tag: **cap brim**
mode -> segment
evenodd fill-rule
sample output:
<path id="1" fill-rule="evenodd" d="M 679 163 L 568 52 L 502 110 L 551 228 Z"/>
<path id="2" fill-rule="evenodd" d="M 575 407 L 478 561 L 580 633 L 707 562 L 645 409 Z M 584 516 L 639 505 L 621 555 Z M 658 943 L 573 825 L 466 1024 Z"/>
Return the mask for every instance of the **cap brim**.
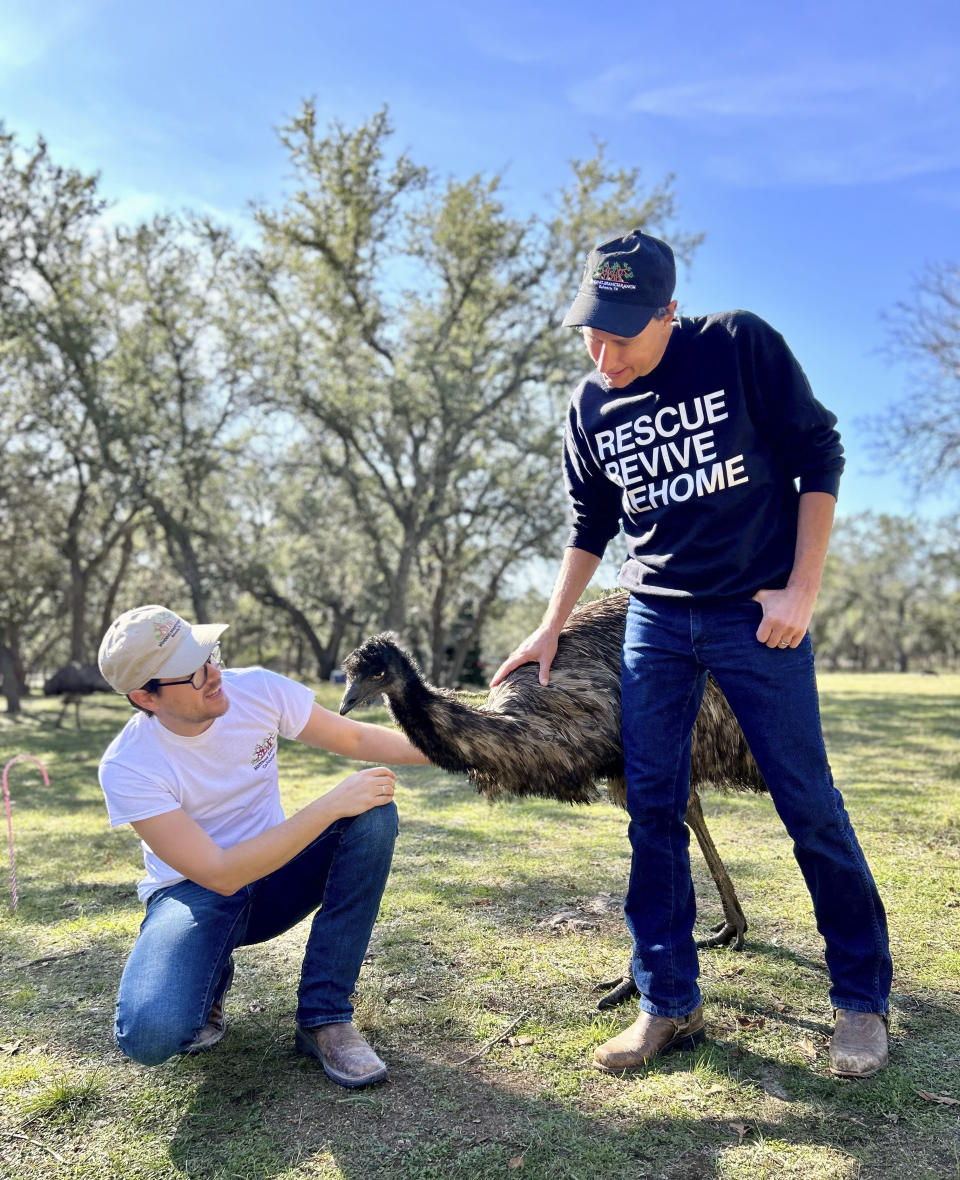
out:
<path id="1" fill-rule="evenodd" d="M 188 636 L 183 639 L 168 661 L 153 673 L 154 679 L 169 679 L 189 675 L 201 668 L 208 659 L 220 636 L 228 628 L 229 624 L 216 623 L 192 625 Z"/>
<path id="2" fill-rule="evenodd" d="M 636 336 L 644 329 L 659 309 L 642 307 L 625 303 L 620 300 L 604 300 L 592 292 L 581 292 L 578 295 L 562 322 L 563 327 L 588 327 L 626 337 Z"/>

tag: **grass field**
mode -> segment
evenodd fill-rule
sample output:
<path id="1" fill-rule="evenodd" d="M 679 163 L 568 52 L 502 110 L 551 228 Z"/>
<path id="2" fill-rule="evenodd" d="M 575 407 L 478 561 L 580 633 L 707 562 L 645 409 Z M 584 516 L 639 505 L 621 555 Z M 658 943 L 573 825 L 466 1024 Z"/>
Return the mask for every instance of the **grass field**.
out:
<path id="1" fill-rule="evenodd" d="M 705 813 L 751 924 L 743 954 L 720 948 L 701 954 L 709 1043 L 696 1053 L 668 1059 L 624 1080 L 590 1069 L 592 1047 L 635 1018 L 630 1005 L 609 1016 L 595 1011 L 596 984 L 621 974 L 629 951 L 619 906 L 629 867 L 624 815 L 605 802 L 577 810 L 539 800 L 487 805 L 461 780 L 432 769 L 403 769 L 397 793 L 402 825 L 394 867 L 357 996 L 357 1022 L 391 1066 L 387 1084 L 352 1094 L 335 1086 L 293 1049 L 295 990 L 305 927 L 265 946 L 240 950 L 224 1042 L 211 1053 L 149 1069 L 126 1062 L 110 1042 L 114 990 L 141 917 L 133 886 L 139 875 L 139 848 L 131 829 L 109 831 L 95 772 L 98 755 L 128 714 L 125 703 L 100 696 L 82 707 L 83 729 L 55 727 L 58 703 L 28 700 L 22 720 L 0 719 L 0 760 L 30 752 L 46 764 L 51 785 L 26 761 L 9 770 L 20 909 L 12 913 L 8 880 L 0 895 L 0 1176 L 111 1178 L 480 1178 L 512 1176 L 556 1180 L 630 1177 L 837 1180 L 960 1178 L 960 676 L 825 676 L 821 678 L 824 720 L 833 767 L 888 909 L 895 964 L 890 1068 L 870 1081 L 837 1081 L 828 1074 L 826 1051 L 831 1021 L 821 946 L 789 842 L 767 798 L 705 795 Z M 345 775 L 341 759 L 286 743 L 280 756 L 285 805 L 292 811 Z M 703 927 L 718 917 L 718 898 L 696 849 L 692 858 Z M 333 706 L 336 694 L 324 686 L 318 698 Z"/>

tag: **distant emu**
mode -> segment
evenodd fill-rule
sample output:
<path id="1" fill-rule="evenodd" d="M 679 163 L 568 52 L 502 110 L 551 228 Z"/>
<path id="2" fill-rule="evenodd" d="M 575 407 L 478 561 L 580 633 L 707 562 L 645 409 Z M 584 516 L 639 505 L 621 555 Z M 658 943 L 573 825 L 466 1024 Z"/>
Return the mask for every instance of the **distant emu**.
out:
<path id="1" fill-rule="evenodd" d="M 83 698 L 95 692 L 113 693 L 111 687 L 105 680 L 96 664 L 80 664 L 72 661 L 58 670 L 43 683 L 44 696 L 63 696 L 63 705 L 56 724 L 57 729 L 61 726 L 72 703 L 76 707 L 76 727 L 80 730 L 80 703 Z"/>
<path id="2" fill-rule="evenodd" d="M 395 635 L 383 634 L 369 638 L 343 661 L 348 684 L 340 706 L 341 715 L 382 694 L 402 731 L 437 765 L 449 771 L 467 774 L 481 794 L 492 799 L 502 795 L 535 795 L 572 803 L 587 803 L 598 797 L 598 783 L 605 779 L 611 800 L 623 807 L 625 801 L 620 714 L 621 649 L 628 595 L 618 592 L 577 608 L 562 630 L 548 686 L 540 686 L 536 663 L 519 667 L 489 693 L 486 703 L 478 707 L 461 702 L 455 693 L 426 684 L 412 658 L 398 646 Z M 747 923 L 731 881 L 707 829 L 697 789 L 702 786 L 760 792 L 767 789 L 740 728 L 717 684 L 709 678 L 692 740 L 691 792 L 686 821 L 695 835 L 718 890 L 725 920 L 701 946 L 730 945 L 740 951 Z M 624 999 L 635 990 L 629 975 L 599 1004 L 605 1007 Z"/>

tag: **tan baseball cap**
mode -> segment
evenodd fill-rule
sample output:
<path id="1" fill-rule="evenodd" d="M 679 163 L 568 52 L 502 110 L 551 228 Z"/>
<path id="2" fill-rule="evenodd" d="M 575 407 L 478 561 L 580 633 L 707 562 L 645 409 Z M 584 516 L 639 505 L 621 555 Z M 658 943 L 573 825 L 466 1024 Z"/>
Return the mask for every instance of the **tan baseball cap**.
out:
<path id="1" fill-rule="evenodd" d="M 191 625 L 175 613 L 160 605 L 147 605 L 124 612 L 111 624 L 100 645 L 98 663 L 103 676 L 115 691 L 125 695 L 144 686 L 151 679 L 185 677 L 201 668 L 208 659 L 220 636 L 229 625 L 222 623 Z"/>

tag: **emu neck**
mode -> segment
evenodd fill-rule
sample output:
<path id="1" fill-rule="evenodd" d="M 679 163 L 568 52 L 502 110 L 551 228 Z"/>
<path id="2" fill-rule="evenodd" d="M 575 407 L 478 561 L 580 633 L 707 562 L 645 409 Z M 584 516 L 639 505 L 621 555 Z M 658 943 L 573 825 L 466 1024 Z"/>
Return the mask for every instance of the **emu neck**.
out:
<path id="1" fill-rule="evenodd" d="M 414 744 L 436 765 L 453 772 L 466 773 L 481 770 L 489 771 L 502 761 L 503 743 L 511 738 L 516 741 L 518 724 L 515 719 L 485 712 L 457 700 L 453 694 L 425 683 L 411 667 L 405 686 L 387 693 L 391 709 L 397 723 Z"/>

